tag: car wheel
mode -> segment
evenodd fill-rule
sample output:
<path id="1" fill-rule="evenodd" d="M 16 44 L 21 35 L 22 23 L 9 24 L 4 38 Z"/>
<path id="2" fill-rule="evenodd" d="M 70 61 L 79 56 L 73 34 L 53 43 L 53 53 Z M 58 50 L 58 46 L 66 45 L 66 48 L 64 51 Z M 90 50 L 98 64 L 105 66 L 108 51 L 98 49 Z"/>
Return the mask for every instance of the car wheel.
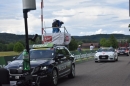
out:
<path id="1" fill-rule="evenodd" d="M 115 56 L 113 62 L 117 61 L 116 60 Z"/>
<path id="2" fill-rule="evenodd" d="M 129 53 L 127 53 L 127 56 L 129 56 Z"/>
<path id="3" fill-rule="evenodd" d="M 74 78 L 75 76 L 75 69 L 74 65 L 72 65 L 70 74 L 67 76 L 70 78 Z"/>
<path id="4" fill-rule="evenodd" d="M 117 62 L 118 60 L 118 56 L 116 60 Z"/>
<path id="5" fill-rule="evenodd" d="M 3 68 L 0 68 L 0 83 L 3 84 L 10 84 L 9 75 L 9 71 Z"/>
<path id="6" fill-rule="evenodd" d="M 54 69 L 52 72 L 51 79 L 51 83 L 50 81 L 51 86 L 57 86 L 58 80 L 58 75 L 56 70 Z"/>
<path id="7" fill-rule="evenodd" d="M 98 61 L 95 61 L 95 63 L 98 63 Z"/>

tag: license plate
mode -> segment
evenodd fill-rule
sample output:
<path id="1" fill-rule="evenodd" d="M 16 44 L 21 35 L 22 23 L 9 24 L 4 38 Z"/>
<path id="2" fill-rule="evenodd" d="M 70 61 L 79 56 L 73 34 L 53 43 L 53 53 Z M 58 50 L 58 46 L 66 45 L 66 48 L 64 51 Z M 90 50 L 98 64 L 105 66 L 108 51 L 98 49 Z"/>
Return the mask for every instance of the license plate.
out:
<path id="1" fill-rule="evenodd" d="M 119 53 L 122 54 L 124 53 Z"/>
<path id="2" fill-rule="evenodd" d="M 19 79 L 19 76 L 15 76 L 15 79 Z"/>
<path id="3" fill-rule="evenodd" d="M 104 58 L 106 57 L 101 57 Z"/>

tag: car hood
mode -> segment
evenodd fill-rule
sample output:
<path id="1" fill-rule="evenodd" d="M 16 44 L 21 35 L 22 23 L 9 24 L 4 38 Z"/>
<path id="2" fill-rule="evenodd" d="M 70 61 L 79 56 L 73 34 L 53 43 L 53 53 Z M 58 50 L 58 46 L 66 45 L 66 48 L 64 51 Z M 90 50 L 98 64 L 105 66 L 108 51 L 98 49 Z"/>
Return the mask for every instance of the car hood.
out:
<path id="1" fill-rule="evenodd" d="M 126 50 L 118 50 L 119 52 L 124 51 Z"/>
<path id="2" fill-rule="evenodd" d="M 31 60 L 30 63 L 31 67 L 35 67 L 41 64 L 46 65 L 48 65 L 54 62 L 53 60 L 45 60 L 41 59 L 39 60 Z M 11 62 L 6 66 L 4 67 L 9 69 L 12 68 L 17 68 L 22 67 L 23 60 L 15 60 Z"/>
<path id="3" fill-rule="evenodd" d="M 96 55 L 113 55 L 115 53 L 113 52 L 97 52 Z"/>

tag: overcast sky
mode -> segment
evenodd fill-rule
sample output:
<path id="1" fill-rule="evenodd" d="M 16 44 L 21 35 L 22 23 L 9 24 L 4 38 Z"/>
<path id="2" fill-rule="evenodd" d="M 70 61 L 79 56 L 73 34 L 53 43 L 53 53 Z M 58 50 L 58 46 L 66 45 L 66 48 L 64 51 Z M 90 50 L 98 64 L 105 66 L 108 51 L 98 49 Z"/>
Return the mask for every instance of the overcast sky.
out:
<path id="1" fill-rule="evenodd" d="M 119 33 L 123 34 L 128 35 L 130 34 L 128 26 L 129 22 L 130 24 L 129 9 L 129 0 L 44 0 L 43 17 L 44 15 L 44 27 L 51 27 L 53 20 L 54 19 L 58 19 L 64 22 L 63 26 L 65 26 L 69 33 L 73 36 L 81 36 L 99 34 L 106 34 Z M 25 30 L 23 14 L 22 10 L 23 10 L 22 0 L 0 0 L 0 33 L 4 33 L 25 34 Z M 41 17 L 41 11 L 40 4 L 41 0 L 36 0 L 36 10 L 31 10 L 33 11 L 28 12 L 28 30 L 29 34 L 40 34 L 41 36 L 41 20 L 40 15 Z M 51 33 L 52 31 L 52 29 L 51 28 L 46 30 L 47 33 Z"/>

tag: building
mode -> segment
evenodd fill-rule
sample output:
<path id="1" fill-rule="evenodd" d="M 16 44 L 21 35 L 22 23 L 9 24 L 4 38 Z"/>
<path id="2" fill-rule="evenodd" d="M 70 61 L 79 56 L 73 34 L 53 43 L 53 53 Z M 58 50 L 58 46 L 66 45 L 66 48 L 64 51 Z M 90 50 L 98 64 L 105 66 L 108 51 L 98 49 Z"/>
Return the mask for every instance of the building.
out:
<path id="1" fill-rule="evenodd" d="M 90 45 L 93 44 L 94 47 L 97 48 L 99 47 L 99 43 L 84 43 L 82 44 L 82 48 L 90 48 Z"/>

